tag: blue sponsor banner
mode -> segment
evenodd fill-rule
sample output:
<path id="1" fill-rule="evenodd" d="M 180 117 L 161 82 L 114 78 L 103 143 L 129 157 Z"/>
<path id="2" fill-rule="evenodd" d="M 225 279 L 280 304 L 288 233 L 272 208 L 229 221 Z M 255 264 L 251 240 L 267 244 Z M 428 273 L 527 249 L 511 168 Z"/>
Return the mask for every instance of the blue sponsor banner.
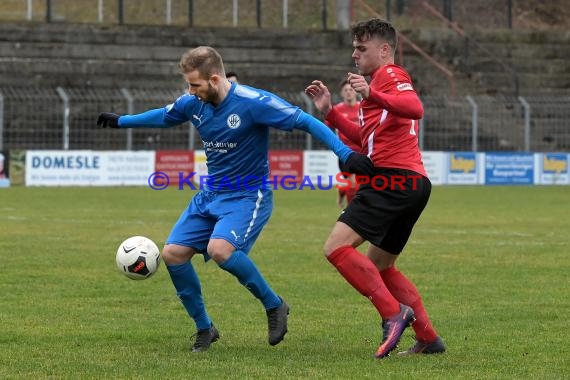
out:
<path id="1" fill-rule="evenodd" d="M 494 153 L 486 153 L 485 158 L 485 184 L 490 185 L 530 185 L 534 183 L 534 153 L 518 153 L 496 152 Z"/>
<path id="2" fill-rule="evenodd" d="M 477 154 L 474 152 L 451 152 L 449 155 L 449 168 L 447 178 L 447 184 L 477 184 L 477 168 Z"/>

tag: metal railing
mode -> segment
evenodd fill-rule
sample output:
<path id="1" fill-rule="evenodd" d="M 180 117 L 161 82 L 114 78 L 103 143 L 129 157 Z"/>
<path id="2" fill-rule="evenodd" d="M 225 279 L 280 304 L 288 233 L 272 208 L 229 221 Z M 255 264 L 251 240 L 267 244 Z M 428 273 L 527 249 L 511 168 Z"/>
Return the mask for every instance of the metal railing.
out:
<path id="1" fill-rule="evenodd" d="M 274 27 L 293 28 L 346 29 L 350 21 L 350 13 L 367 17 L 351 6 L 351 0 L 246 0 L 113 0 L 2 0 L 0 4 L 0 19 L 14 21 L 24 20 L 31 21 L 86 23 L 163 25 L 233 27 Z M 470 2 L 453 0 L 432 1 L 447 18 L 469 27 L 524 29 L 532 28 L 534 19 L 528 15 L 552 12 L 552 7 L 548 3 L 536 5 L 531 2 L 513 7 L 513 0 L 479 0 Z M 376 0 L 376 5 L 382 7 L 388 20 L 396 16 L 400 19 L 404 17 L 416 24 L 420 0 Z M 564 29 L 564 24 L 560 23 L 559 28 Z"/>
<path id="2" fill-rule="evenodd" d="M 210 22 L 212 26 L 278 27 L 289 28 L 291 13 L 297 14 L 305 7 L 305 14 L 312 21 L 307 24 L 305 16 L 305 26 L 319 27 L 323 30 L 327 30 L 332 20 L 331 11 L 335 6 L 329 0 L 313 1 L 308 4 L 290 3 L 289 0 L 277 0 L 265 1 L 259 0 L 243 2 L 236 0 L 220 0 L 217 4 L 202 0 L 147 0 L 143 2 L 136 0 L 88 0 L 21 0 L 20 4 L 14 3 L 10 12 L 10 19 L 20 19 L 30 21 L 41 20 L 48 23 L 57 22 L 84 22 L 109 23 L 122 25 L 131 23 L 137 24 L 184 25 L 192 27 L 203 25 Z"/>
<path id="3" fill-rule="evenodd" d="M 439 71 L 444 74 L 447 79 L 449 83 L 449 92 L 450 96 L 456 96 L 456 81 L 453 72 L 446 67 L 436 59 L 429 54 L 408 38 L 401 33 L 397 32 L 398 39 L 400 40 L 400 48 L 402 43 L 402 42 L 410 47 L 415 51 L 431 65 Z M 363 0 L 357 0 L 359 5 L 361 6 L 373 15 L 380 18 L 384 18 L 380 14 Z M 403 49 L 399 48 L 401 54 Z"/>
<path id="4" fill-rule="evenodd" d="M 509 73 L 513 82 L 513 96 L 518 97 L 519 95 L 519 77 L 516 71 L 502 60 L 493 55 L 478 42 L 466 33 L 457 23 L 452 21 L 438 11 L 430 4 L 426 1 L 422 0 L 421 4 L 424 9 L 444 23 L 448 27 L 460 36 L 465 39 L 466 45 L 466 60 L 469 60 L 469 46 L 473 46 L 482 54 L 492 61 L 499 64 L 505 71 Z"/>
<path id="5" fill-rule="evenodd" d="M 183 92 L 170 89 L 135 89 L 49 88 L 29 88 L 5 87 L 0 89 L 0 150 L 25 149 L 38 149 L 149 150 L 165 149 L 169 150 L 202 149 L 201 141 L 191 124 L 164 129 L 101 130 L 94 124 L 99 112 L 139 113 L 148 109 L 162 107 L 174 101 Z M 513 97 L 476 95 L 463 97 L 435 96 L 421 97 L 425 112 L 424 119 L 420 123 L 420 147 L 424 150 L 463 151 L 509 151 L 570 152 L 570 91 L 553 96 L 537 96 Z M 286 132 L 270 129 L 270 149 L 294 150 L 323 149 L 323 145 L 304 132 L 297 130 Z M 284 92 L 277 94 L 311 114 L 315 111 L 312 102 L 301 92 Z"/>

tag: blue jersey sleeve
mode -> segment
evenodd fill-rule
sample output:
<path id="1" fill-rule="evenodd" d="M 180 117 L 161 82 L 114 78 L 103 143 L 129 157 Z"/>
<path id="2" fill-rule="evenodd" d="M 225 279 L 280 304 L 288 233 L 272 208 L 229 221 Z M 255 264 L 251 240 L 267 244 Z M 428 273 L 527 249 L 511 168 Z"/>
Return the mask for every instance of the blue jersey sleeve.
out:
<path id="1" fill-rule="evenodd" d="M 297 116 L 301 111 L 298 107 L 291 104 L 274 94 L 261 90 L 242 85 L 236 87 L 235 94 L 242 98 L 247 98 L 251 99 L 248 103 L 252 119 L 258 124 L 268 126 L 282 130 L 290 131 L 295 127 L 295 123 Z"/>
<path id="2" fill-rule="evenodd" d="M 164 127 L 171 126 L 164 123 L 164 108 L 159 109 L 155 109 L 144 112 L 140 114 L 132 115 L 124 115 L 119 117 L 118 124 L 120 128 L 129 128 L 146 127 L 150 128 L 157 127 Z"/>
<path id="3" fill-rule="evenodd" d="M 342 162 L 345 163 L 350 155 L 354 152 L 346 146 L 332 131 L 332 130 L 319 120 L 304 112 L 302 112 L 297 116 L 295 127 L 311 134 L 322 142 L 337 155 Z"/>
<path id="4" fill-rule="evenodd" d="M 135 128 L 139 127 L 158 128 L 171 127 L 180 124 L 189 120 L 187 113 L 187 109 L 191 107 L 192 103 L 193 97 L 185 94 L 181 96 L 173 103 L 162 108 L 149 110 L 140 114 L 132 115 L 124 115 L 119 118 L 118 122 L 120 128 Z"/>

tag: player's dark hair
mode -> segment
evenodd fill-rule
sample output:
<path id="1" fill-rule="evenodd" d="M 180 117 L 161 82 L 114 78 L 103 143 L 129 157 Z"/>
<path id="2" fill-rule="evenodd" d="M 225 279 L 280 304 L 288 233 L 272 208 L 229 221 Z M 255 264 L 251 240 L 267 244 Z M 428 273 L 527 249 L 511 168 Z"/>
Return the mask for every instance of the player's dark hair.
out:
<path id="1" fill-rule="evenodd" d="M 397 34 L 395 29 L 390 22 L 377 18 L 373 18 L 369 20 L 360 22 L 351 27 L 351 33 L 353 37 L 353 40 L 362 42 L 374 38 L 378 38 L 387 42 L 394 52 L 396 50 L 397 40 Z"/>
<path id="2" fill-rule="evenodd" d="M 225 72 L 222 57 L 214 48 L 207 46 L 202 46 L 192 49 L 184 53 L 179 63 L 179 68 L 183 74 L 188 73 L 192 71 L 197 70 L 204 79 L 209 79 L 214 74 L 220 75 L 225 77 Z"/>
<path id="3" fill-rule="evenodd" d="M 341 90 L 343 89 L 345 85 L 349 84 L 349 83 L 348 79 L 344 79 L 340 81 L 339 86 L 339 90 L 343 91 Z"/>
<path id="4" fill-rule="evenodd" d="M 236 77 L 234 78 L 239 79 L 239 77 L 237 73 L 233 71 L 230 71 L 226 73 L 226 78 L 232 77 Z"/>

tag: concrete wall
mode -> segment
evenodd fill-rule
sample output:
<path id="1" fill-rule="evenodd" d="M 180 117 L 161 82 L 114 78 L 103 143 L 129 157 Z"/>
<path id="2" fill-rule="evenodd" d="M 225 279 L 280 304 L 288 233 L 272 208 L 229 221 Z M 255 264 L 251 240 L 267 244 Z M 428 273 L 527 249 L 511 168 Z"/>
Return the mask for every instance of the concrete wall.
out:
<path id="1" fill-rule="evenodd" d="M 219 49 L 225 60 L 227 70 L 238 71 L 243 82 L 273 91 L 300 91 L 313 79 L 323 79 L 333 89 L 352 67 L 350 35 L 348 31 L 304 31 L 221 28 L 217 29 L 149 26 L 105 26 L 82 24 L 0 23 L 0 86 L 125 87 L 129 88 L 184 87 L 177 68 L 178 59 L 186 49 L 201 45 L 210 45 Z M 514 90 L 513 78 L 494 58 L 500 59 L 517 72 L 521 94 L 531 94 L 553 90 L 570 90 L 570 32 L 481 31 L 471 35 L 480 48 L 445 28 L 403 31 L 408 37 L 454 72 L 458 94 L 512 94 Z M 448 79 L 410 48 L 404 45 L 404 65 L 411 75 L 420 94 L 447 94 L 450 90 Z"/>
<path id="2" fill-rule="evenodd" d="M 518 78 L 521 95 L 532 95 L 551 92 L 570 91 L 570 31 L 539 32 L 502 30 L 485 30 L 469 33 L 472 43 L 448 29 L 423 29 L 406 32 L 406 35 L 423 48 L 443 62 L 454 72 L 458 80 L 458 92 L 465 94 L 493 94 L 512 95 L 514 91 L 514 77 L 504 66 L 511 68 Z M 412 58 L 407 67 L 419 79 L 431 79 L 426 70 L 431 71 L 436 78 L 445 78 L 423 60 L 418 62 Z M 503 61 L 503 65 L 497 61 Z"/>
<path id="3" fill-rule="evenodd" d="M 313 79 L 323 79 L 336 85 L 352 66 L 349 32 L 295 32 L 252 29 L 212 29 L 169 27 L 104 26 L 64 24 L 1 23 L 0 31 L 0 86 L 18 86 L 22 85 L 47 86 L 144 87 L 184 86 L 176 65 L 181 55 L 187 49 L 201 45 L 211 45 L 220 51 L 225 60 L 226 70 L 237 71 L 243 82 L 271 90 L 279 89 L 291 91 L 301 90 Z"/>

